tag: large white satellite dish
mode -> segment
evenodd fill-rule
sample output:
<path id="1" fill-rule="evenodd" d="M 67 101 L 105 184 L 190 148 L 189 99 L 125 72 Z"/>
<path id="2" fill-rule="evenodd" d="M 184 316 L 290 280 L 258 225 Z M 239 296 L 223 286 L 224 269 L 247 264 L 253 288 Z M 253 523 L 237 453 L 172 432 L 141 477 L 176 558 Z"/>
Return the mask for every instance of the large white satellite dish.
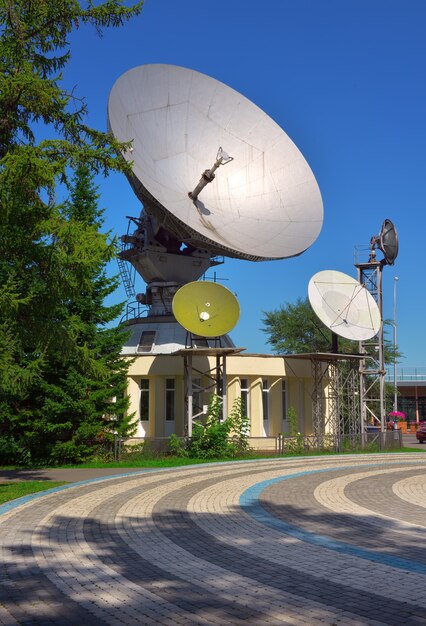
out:
<path id="1" fill-rule="evenodd" d="M 282 129 L 258 107 L 242 95 L 219 81 L 193 70 L 170 65 L 155 64 L 138 67 L 127 72 L 116 81 L 109 98 L 108 119 L 110 128 L 117 139 L 124 142 L 132 141 L 132 149 L 122 156 L 132 163 L 133 175 L 129 180 L 148 213 L 155 216 L 162 227 L 190 247 L 207 249 L 216 254 L 252 260 L 277 259 L 299 255 L 315 241 L 322 227 L 323 211 L 321 195 L 313 173 L 299 150 Z"/>
<path id="2" fill-rule="evenodd" d="M 316 314 L 325 325 L 335 333 L 348 339 L 362 341 L 372 338 L 380 331 L 381 317 L 378 305 L 366 287 L 353 278 L 341 272 L 330 270 L 325 270 L 317 273 L 310 280 L 308 288 L 308 295 L 310 303 Z"/>

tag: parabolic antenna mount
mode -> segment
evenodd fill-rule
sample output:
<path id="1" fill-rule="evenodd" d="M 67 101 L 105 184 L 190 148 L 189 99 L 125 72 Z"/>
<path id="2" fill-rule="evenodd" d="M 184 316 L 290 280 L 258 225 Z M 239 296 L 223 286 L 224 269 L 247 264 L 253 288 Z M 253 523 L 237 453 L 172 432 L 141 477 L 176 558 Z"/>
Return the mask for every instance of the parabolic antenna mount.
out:
<path id="1" fill-rule="evenodd" d="M 375 261 L 375 248 L 378 247 L 384 255 L 384 259 L 381 262 L 382 264 L 393 265 L 398 255 L 399 245 L 397 231 L 392 221 L 388 219 L 385 219 L 382 225 L 379 235 L 373 236 L 370 242 L 370 261 Z"/>
<path id="2" fill-rule="evenodd" d="M 381 317 L 378 305 L 366 287 L 350 276 L 334 270 L 324 270 L 314 275 L 309 282 L 308 291 L 309 300 L 314 311 L 321 321 L 333 332 L 345 338 L 360 341 L 371 339 L 379 332 L 381 325 Z"/>
<path id="3" fill-rule="evenodd" d="M 132 148 L 122 156 L 132 164 L 133 174 L 128 178 L 148 214 L 155 217 L 161 228 L 191 249 L 205 249 L 212 253 L 255 261 L 296 256 L 308 249 L 318 236 L 322 226 L 323 210 L 321 195 L 313 173 L 297 147 L 277 124 L 252 102 L 225 84 L 193 70 L 175 66 L 158 64 L 141 66 L 128 71 L 117 80 L 111 92 L 108 105 L 108 120 L 110 129 L 119 141 L 132 141 Z"/>
<path id="4" fill-rule="evenodd" d="M 385 260 L 388 265 L 393 265 L 398 254 L 398 237 L 396 229 L 392 221 L 387 219 L 383 222 L 379 237 L 379 249 L 383 252 Z"/>
<path id="5" fill-rule="evenodd" d="M 219 284 L 205 281 L 188 283 L 179 289 L 175 295 L 172 303 L 173 313 L 176 319 L 186 330 L 195 335 L 206 337 L 219 337 L 231 331 L 238 321 L 240 312 L 238 301 L 231 291 Z"/>

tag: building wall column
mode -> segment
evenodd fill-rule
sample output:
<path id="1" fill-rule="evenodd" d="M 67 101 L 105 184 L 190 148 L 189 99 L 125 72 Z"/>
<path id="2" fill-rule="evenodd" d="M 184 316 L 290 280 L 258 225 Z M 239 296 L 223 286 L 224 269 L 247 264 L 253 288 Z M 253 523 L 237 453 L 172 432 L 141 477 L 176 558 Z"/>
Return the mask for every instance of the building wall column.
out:
<path id="1" fill-rule="evenodd" d="M 250 402 L 251 424 L 251 436 L 257 437 L 261 437 L 264 435 L 263 430 L 263 418 L 262 395 L 262 379 L 258 377 L 249 380 L 250 388 Z"/>

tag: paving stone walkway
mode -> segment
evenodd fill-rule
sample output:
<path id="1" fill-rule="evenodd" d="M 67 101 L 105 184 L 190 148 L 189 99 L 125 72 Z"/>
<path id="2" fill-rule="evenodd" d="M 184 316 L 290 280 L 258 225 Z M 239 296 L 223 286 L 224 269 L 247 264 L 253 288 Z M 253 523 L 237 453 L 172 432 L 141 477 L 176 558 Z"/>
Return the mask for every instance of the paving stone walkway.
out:
<path id="1" fill-rule="evenodd" d="M 264 460 L 148 471 L 81 482 L 0 506 L 0 624 L 29 626 L 168 625 L 333 625 L 337 626 L 426 625 L 426 458 L 424 453 Z"/>

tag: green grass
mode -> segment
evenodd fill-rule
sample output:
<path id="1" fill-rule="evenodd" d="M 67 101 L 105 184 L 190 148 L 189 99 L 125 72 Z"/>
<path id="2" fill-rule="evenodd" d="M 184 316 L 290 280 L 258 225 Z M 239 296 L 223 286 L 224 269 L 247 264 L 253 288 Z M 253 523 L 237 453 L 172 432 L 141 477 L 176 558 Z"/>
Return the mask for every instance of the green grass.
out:
<path id="1" fill-rule="evenodd" d="M 266 458 L 276 458 L 275 454 L 268 455 L 257 453 L 248 454 L 243 457 L 234 458 L 224 457 L 220 458 L 202 459 L 170 456 L 164 457 L 142 457 L 138 459 L 131 459 L 133 460 L 124 459 L 120 462 L 88 461 L 84 463 L 74 464 L 65 464 L 53 466 L 46 465 L 34 466 L 0 466 L 0 470 L 13 470 L 24 471 L 48 469 L 67 469 L 116 468 L 147 468 L 176 467 L 190 465 L 221 462 Z"/>
<path id="2" fill-rule="evenodd" d="M 66 484 L 66 482 L 44 481 L 18 481 L 20 482 L 0 483 L 0 504 L 31 494 Z"/>
<path id="3" fill-rule="evenodd" d="M 205 459 L 181 457 L 169 456 L 165 457 L 143 458 L 130 460 L 125 459 L 120 462 L 102 462 L 93 461 L 80 464 L 66 465 L 62 465 L 61 468 L 151 468 L 174 467 L 201 464 L 223 462 L 228 462 L 244 460 L 267 458 L 275 458 L 277 455 L 251 454 L 243 457 L 229 458 L 231 457 L 222 457 Z"/>
<path id="4" fill-rule="evenodd" d="M 170 456 L 162 457 L 144 458 L 129 460 L 124 459 L 122 462 L 109 462 L 93 461 L 79 464 L 67 465 L 62 465 L 63 468 L 153 468 L 172 467 L 221 462 L 228 462 L 246 460 L 262 459 L 281 458 L 276 454 L 257 453 L 254 451 L 241 457 L 229 458 L 231 457 L 202 459 Z M 404 447 L 400 449 L 385 451 L 348 450 L 346 454 L 360 454 L 372 452 L 379 453 L 426 452 L 426 445 L 424 450 L 420 450 L 415 448 Z M 316 456 L 344 454 L 331 451 L 318 451 L 313 450 L 299 454 L 285 454 L 284 458 L 298 456 Z"/>
<path id="5" fill-rule="evenodd" d="M 202 459 L 197 459 L 177 457 L 172 457 L 144 458 L 137 460 L 117 462 L 90 462 L 79 464 L 57 466 L 57 468 L 79 468 L 83 469 L 98 468 L 151 468 L 174 467 L 218 462 L 257 459 L 261 459 L 280 458 L 276 455 L 272 455 L 252 453 L 239 458 L 232 459 L 228 458 Z M 27 480 L 20 480 L 20 481 L 5 483 L 0 483 L 0 504 L 28 495 L 66 484 L 66 482 Z M 424 450 L 416 448 L 404 447 L 400 449 L 389 451 L 389 453 L 426 452 L 426 445 Z M 303 454 L 303 456 L 312 456 L 335 455 L 338 453 L 324 451 L 320 452 L 311 451 Z M 12 466 L 3 466 L 0 469 L 7 470 L 31 470 L 31 468 Z M 288 454 L 281 458 L 293 458 L 302 455 L 292 454 Z M 348 452 L 351 454 L 363 453 L 362 449 Z M 45 469 L 56 469 L 52 467 L 45 467 Z"/>
<path id="6" fill-rule="evenodd" d="M 141 457 L 138 459 L 124 459 L 120 462 L 89 461 L 84 463 L 74 464 L 66 464 L 55 466 L 0 466 L 0 470 L 18 470 L 23 471 L 27 470 L 48 469 L 66 469 L 117 468 L 151 468 L 174 467 L 220 462 L 228 462 L 244 460 L 260 459 L 279 458 L 277 454 L 272 454 L 258 453 L 254 451 L 241 457 L 231 458 L 220 458 L 202 459 L 170 456 L 160 457 Z M 304 452 L 300 454 L 286 454 L 285 457 L 334 455 L 339 454 L 360 454 L 372 452 L 379 453 L 382 451 L 375 450 L 371 451 L 359 449 L 360 450 L 349 450 L 344 453 L 339 453 L 332 451 L 320 451 L 312 450 Z M 424 449 L 405 447 L 399 449 L 384 451 L 381 453 L 406 453 L 413 452 L 417 453 L 426 452 L 426 445 Z"/>

